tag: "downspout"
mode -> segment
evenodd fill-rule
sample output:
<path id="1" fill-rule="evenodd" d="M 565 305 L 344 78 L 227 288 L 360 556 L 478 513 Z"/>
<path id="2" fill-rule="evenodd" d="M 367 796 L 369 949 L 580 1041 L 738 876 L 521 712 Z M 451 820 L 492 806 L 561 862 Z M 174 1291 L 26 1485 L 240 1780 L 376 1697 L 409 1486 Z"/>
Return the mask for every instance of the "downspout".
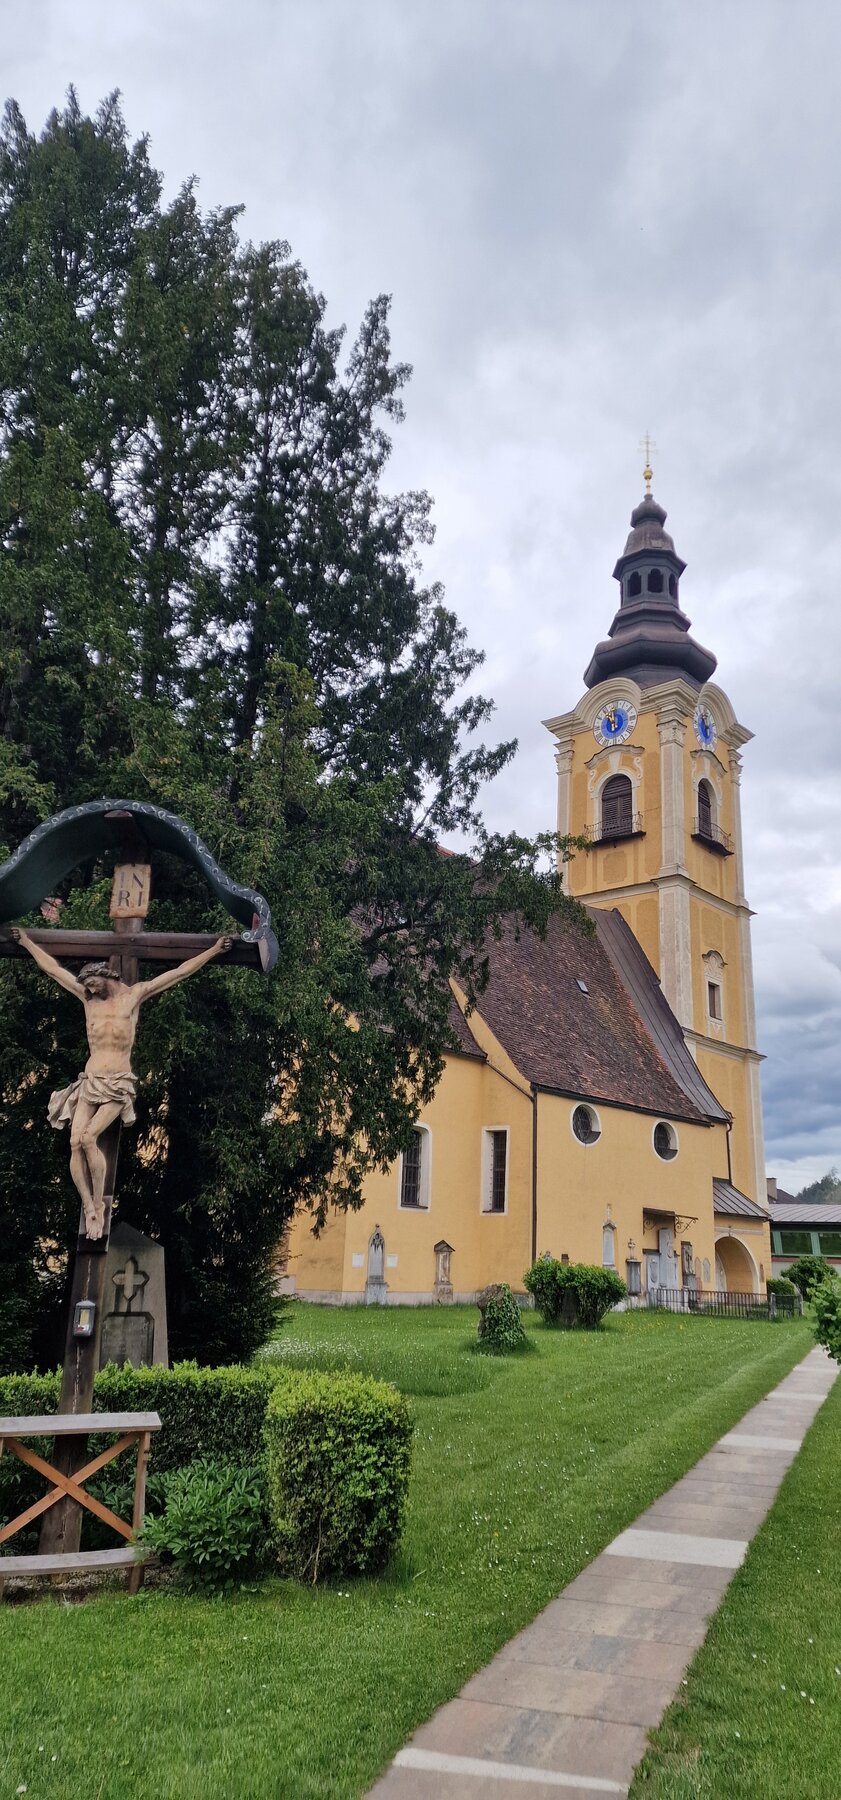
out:
<path id="1" fill-rule="evenodd" d="M 732 1116 L 726 1126 L 726 1138 L 728 1169 L 728 1181 L 732 1187 L 732 1168 L 731 1145 Z"/>
<path id="2" fill-rule="evenodd" d="M 533 1116 L 532 1123 L 532 1215 L 531 1238 L 531 1259 L 533 1265 L 537 1260 L 538 1222 L 538 1088 L 533 1084 L 531 1090 Z"/>

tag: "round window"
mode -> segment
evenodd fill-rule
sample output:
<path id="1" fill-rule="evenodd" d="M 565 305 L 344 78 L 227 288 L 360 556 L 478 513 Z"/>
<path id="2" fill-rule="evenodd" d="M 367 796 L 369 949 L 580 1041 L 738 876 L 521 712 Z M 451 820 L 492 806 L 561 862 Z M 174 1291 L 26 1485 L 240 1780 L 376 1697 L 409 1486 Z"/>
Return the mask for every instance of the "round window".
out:
<path id="1" fill-rule="evenodd" d="M 595 1143 L 601 1135 L 601 1128 L 597 1115 L 593 1109 L 585 1105 L 577 1105 L 572 1114 L 572 1129 L 575 1136 L 582 1144 L 589 1145 Z"/>
<path id="2" fill-rule="evenodd" d="M 666 1122 L 660 1121 L 655 1126 L 653 1136 L 653 1143 L 656 1154 L 663 1160 L 671 1160 L 676 1156 L 678 1148 L 677 1137 L 673 1127 Z"/>

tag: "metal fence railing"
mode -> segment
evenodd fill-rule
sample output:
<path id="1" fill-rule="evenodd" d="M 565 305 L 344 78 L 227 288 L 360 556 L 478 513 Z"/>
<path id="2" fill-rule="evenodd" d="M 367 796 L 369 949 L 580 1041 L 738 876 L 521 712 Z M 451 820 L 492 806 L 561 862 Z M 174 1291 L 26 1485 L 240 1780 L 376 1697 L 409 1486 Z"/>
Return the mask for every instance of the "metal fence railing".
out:
<path id="1" fill-rule="evenodd" d="M 800 1317 L 803 1312 L 803 1300 L 799 1294 L 769 1296 L 745 1292 L 693 1289 L 689 1288 L 671 1289 L 659 1287 L 638 1295 L 628 1296 L 625 1305 L 631 1309 L 656 1309 L 718 1317 L 762 1320 Z"/>

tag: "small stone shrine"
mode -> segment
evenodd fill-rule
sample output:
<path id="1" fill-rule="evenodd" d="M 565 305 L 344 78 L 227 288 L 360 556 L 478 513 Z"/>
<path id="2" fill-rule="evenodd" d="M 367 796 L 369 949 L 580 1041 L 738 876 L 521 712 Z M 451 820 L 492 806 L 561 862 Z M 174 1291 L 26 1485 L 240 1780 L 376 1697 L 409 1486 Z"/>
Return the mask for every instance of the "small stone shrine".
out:
<path id="1" fill-rule="evenodd" d="M 385 1241 L 378 1224 L 369 1240 L 365 1298 L 366 1304 L 386 1304 L 388 1289 L 384 1274 L 385 1256 Z"/>
<path id="2" fill-rule="evenodd" d="M 135 1366 L 156 1364 L 168 1366 L 167 1321 L 163 1247 L 128 1224 L 120 1222 L 112 1231 L 106 1261 L 105 1292 L 100 1358 L 100 1367 L 110 1362 Z"/>

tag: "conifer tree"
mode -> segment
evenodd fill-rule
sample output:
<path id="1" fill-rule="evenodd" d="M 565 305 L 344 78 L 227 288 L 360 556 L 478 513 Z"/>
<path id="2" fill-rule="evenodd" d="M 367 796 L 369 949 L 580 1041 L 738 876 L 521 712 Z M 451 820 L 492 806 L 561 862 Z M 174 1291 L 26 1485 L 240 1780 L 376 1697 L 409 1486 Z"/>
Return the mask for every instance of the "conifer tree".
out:
<path id="1" fill-rule="evenodd" d="M 373 300 L 349 349 L 286 244 L 243 245 L 234 207 L 203 214 L 191 181 L 167 204 L 145 140 L 129 143 L 116 95 L 85 118 L 73 92 L 36 139 L 10 103 L 0 138 L 0 856 L 59 808 L 105 795 L 151 800 L 187 818 L 231 872 L 270 897 L 282 956 L 270 982 L 234 970 L 171 991 L 145 1022 L 138 1046 L 138 1129 L 122 1139 L 119 1212 L 166 1245 L 172 1346 L 206 1361 L 249 1353 L 271 1318 L 271 1254 L 293 1208 L 358 1204 L 366 1170 L 392 1161 L 443 1069 L 451 973 L 475 995 L 483 983 L 485 934 L 512 908 L 539 927 L 564 900 L 556 876 L 536 872 L 550 841 L 487 835 L 477 797 L 515 748 L 476 741 L 492 707 L 467 686 L 481 660 L 437 588 L 423 585 L 418 550 L 432 535 L 426 494 L 389 495 L 382 481 L 409 371 L 391 358 L 386 298 Z M 0 1328 L 6 1366 L 55 1356 L 61 1329 L 60 1293 L 77 1211 L 61 1145 L 45 1127 L 46 1095 L 84 1053 L 78 1007 L 18 965 L 0 961 L 0 1230 L 7 1255 Z M 159 870 L 149 928 L 212 929 L 224 924 L 197 877 L 174 863 Z M 110 881 L 105 863 L 79 869 L 57 898 L 66 925 L 106 925 Z M 458 832 L 470 854 L 440 855 L 440 837 Z"/>

